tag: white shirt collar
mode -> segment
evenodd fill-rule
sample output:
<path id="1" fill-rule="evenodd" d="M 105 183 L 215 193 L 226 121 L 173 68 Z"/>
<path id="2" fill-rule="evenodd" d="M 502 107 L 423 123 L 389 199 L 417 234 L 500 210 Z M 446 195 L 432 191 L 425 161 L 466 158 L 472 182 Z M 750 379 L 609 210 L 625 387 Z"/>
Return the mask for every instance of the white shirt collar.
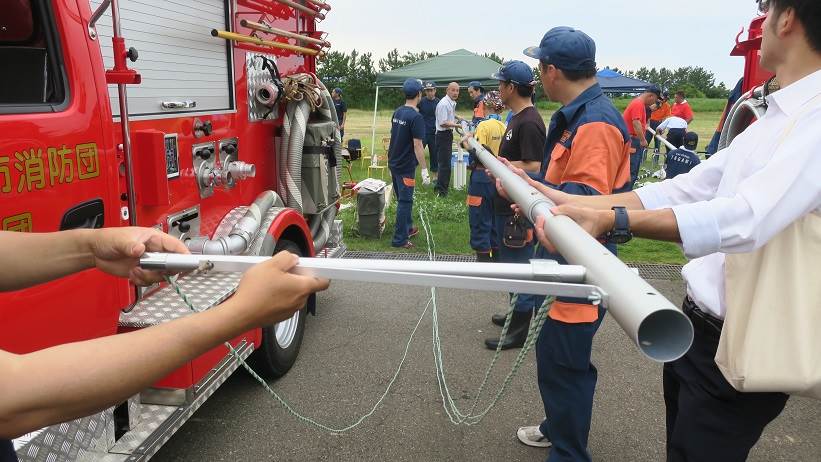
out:
<path id="1" fill-rule="evenodd" d="M 767 97 L 767 103 L 770 105 L 774 104 L 784 113 L 789 116 L 793 114 L 806 103 L 816 97 L 821 93 L 821 70 L 817 70 L 788 86 L 783 88 Z"/>

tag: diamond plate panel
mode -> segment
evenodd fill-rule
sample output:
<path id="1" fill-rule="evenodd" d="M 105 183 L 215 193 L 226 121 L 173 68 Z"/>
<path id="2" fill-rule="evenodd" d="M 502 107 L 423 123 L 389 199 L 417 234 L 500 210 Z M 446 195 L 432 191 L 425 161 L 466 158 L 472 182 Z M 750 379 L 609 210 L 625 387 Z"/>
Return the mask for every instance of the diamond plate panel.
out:
<path id="1" fill-rule="evenodd" d="M 260 231 L 255 238 L 249 247 L 249 249 L 243 254 L 255 256 L 259 255 L 267 232 L 273 222 L 283 211 L 287 210 L 286 208 L 278 207 L 272 207 L 266 214 L 260 227 Z"/>
<path id="2" fill-rule="evenodd" d="M 21 462 L 56 462 L 89 459 L 91 453 L 105 451 L 113 444 L 114 434 L 113 407 L 101 413 L 49 427 L 14 440 L 14 446 L 18 457 Z"/>
<path id="3" fill-rule="evenodd" d="M 172 414 L 181 408 L 174 406 L 168 406 L 144 404 L 139 418 L 140 422 L 136 427 L 121 437 L 109 452 L 130 455 L 158 429 L 170 418 Z"/>
<path id="4" fill-rule="evenodd" d="M 216 368 L 216 372 L 205 379 L 191 404 L 179 407 L 173 406 L 143 405 L 143 413 L 140 427 L 120 438 L 116 445 L 110 452 L 121 454 L 130 454 L 126 461 L 144 461 L 151 458 L 213 394 L 231 375 L 240 365 L 233 356 L 227 356 Z M 252 344 L 244 343 L 235 347 L 240 357 L 246 359 L 253 350 Z"/>
<path id="5" fill-rule="evenodd" d="M 256 98 L 255 91 L 258 86 L 264 83 L 272 83 L 270 71 L 263 69 L 264 60 L 261 58 L 264 57 L 276 62 L 276 58 L 272 55 L 257 53 L 246 53 L 246 68 L 248 95 L 248 113 L 249 121 L 256 121 L 265 120 L 267 115 L 268 120 L 278 119 L 279 107 L 270 108 L 259 103 Z"/>
<path id="6" fill-rule="evenodd" d="M 130 312 L 120 314 L 120 326 L 134 328 L 142 328 L 170 321 L 192 313 L 172 287 L 164 287 L 148 298 L 140 301 Z M 225 300 L 234 292 L 241 276 L 239 273 L 207 273 L 195 272 L 177 279 L 181 289 L 197 309 L 202 310 L 209 309 Z"/>

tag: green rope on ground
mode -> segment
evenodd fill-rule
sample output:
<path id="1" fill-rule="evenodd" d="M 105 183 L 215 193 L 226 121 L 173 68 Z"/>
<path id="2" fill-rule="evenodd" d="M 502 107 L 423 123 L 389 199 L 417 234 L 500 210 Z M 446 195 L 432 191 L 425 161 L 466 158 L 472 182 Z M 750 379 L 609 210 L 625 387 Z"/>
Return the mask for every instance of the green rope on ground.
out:
<path id="1" fill-rule="evenodd" d="M 399 363 L 385 390 L 369 411 L 347 426 L 336 427 L 319 422 L 313 418 L 302 415 L 270 387 L 267 382 L 250 367 L 229 342 L 224 343 L 233 357 L 288 413 L 304 423 L 332 433 L 344 433 L 357 427 L 374 414 L 383 403 L 399 376 L 407 358 L 410 347 L 417 332 L 429 309 L 431 313 L 432 329 L 432 343 L 437 380 L 443 407 L 451 423 L 455 425 L 477 425 L 494 408 L 503 396 L 524 362 L 525 358 L 532 348 L 544 322 L 546 314 L 554 298 L 548 296 L 531 321 L 526 339 L 502 385 L 486 407 L 480 412 L 475 412 L 494 368 L 501 354 L 501 347 L 497 348 L 477 392 L 472 401 L 469 411 L 463 412 L 457 407 L 447 383 L 445 366 L 443 358 L 435 288 L 430 288 L 431 295 L 410 335 Z M 424 208 L 420 208 L 420 215 L 427 242 L 429 259 L 435 260 L 435 242 L 425 215 Z M 177 283 L 175 278 L 165 277 L 166 281 L 193 312 L 201 312 L 193 304 Z M 510 325 L 516 295 L 511 298 L 511 308 L 508 312 L 500 337 L 500 341 L 506 335 Z"/>

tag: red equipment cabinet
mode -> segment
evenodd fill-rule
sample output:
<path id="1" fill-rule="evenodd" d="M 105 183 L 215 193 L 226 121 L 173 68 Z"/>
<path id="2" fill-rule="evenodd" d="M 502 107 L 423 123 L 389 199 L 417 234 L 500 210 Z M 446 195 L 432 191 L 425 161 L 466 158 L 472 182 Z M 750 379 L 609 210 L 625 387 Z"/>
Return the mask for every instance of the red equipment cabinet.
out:
<path id="1" fill-rule="evenodd" d="M 318 37 L 315 16 L 273 0 L 204 0 L 196 5 L 152 0 L 126 5 L 130 0 L 122 0 L 122 39 L 112 40 L 112 19 L 108 13 L 90 27 L 93 12 L 103 0 L 35 0 L 17 2 L 11 13 L 15 28 L 0 38 L 0 83 L 12 86 L 0 90 L 0 224 L 3 230 L 26 232 L 54 232 L 62 229 L 127 226 L 134 215 L 139 226 L 156 227 L 179 235 L 195 221 L 200 229 L 190 235 L 212 237 L 221 225 L 265 191 L 278 189 L 276 134 L 284 118 L 254 115 L 253 64 L 262 55 L 275 62 L 281 75 L 316 72 L 313 54 L 228 42 L 210 36 L 211 26 L 247 35 L 253 31 L 240 26 L 242 19 L 265 23 L 275 28 Z M 24 290 L 0 294 L 0 349 L 24 354 L 55 345 L 125 332 L 138 328 L 123 322 L 123 311 L 137 302 L 137 292 L 125 281 L 91 270 Z M 176 403 L 192 413 L 236 367 L 220 346 L 162 379 L 154 388 L 172 392 L 172 398 L 158 401 L 172 407 Z M 261 235 L 295 243 L 306 257 L 315 255 L 314 241 L 305 218 L 296 210 L 278 208 L 262 225 Z M 224 152 L 254 166 L 256 176 L 203 188 L 196 166 L 203 146 L 222 164 Z M 132 150 L 134 203 L 129 205 L 127 165 L 115 83 L 126 83 L 129 94 L 129 131 Z M 263 331 L 257 328 L 232 341 L 245 357 L 263 341 Z M 113 410 L 100 414 L 107 450 L 114 446 Z M 123 404 L 132 426 L 138 425 L 138 398 Z M 159 437 L 150 448 L 133 453 L 148 459 L 164 441 Z M 286 43 L 297 42 L 279 36 L 270 40 Z M 191 415 L 175 411 L 182 423 Z M 11 63 L 21 63 L 20 68 L 13 75 Z M 124 58 L 137 58 L 133 65 Z"/>

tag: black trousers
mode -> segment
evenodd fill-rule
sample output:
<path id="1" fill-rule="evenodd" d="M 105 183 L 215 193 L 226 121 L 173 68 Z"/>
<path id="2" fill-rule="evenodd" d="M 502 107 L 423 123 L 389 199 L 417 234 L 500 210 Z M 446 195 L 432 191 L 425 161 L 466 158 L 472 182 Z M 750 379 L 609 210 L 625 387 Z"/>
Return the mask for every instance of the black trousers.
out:
<path id="1" fill-rule="evenodd" d="M 667 133 L 666 139 L 678 149 L 684 144 L 684 137 L 687 129 L 681 128 L 673 128 L 668 130 L 668 135 Z M 666 152 L 670 153 L 670 148 L 666 146 Z"/>
<path id="2" fill-rule="evenodd" d="M 436 133 L 435 143 L 437 152 L 438 168 L 438 175 L 435 190 L 440 196 L 446 196 L 448 192 L 451 173 L 451 163 L 452 151 L 453 133 L 451 129 L 444 131 L 440 131 Z"/>
<path id="3" fill-rule="evenodd" d="M 781 393 L 744 393 L 736 391 L 724 378 L 714 361 L 720 335 L 720 321 L 704 316 L 688 297 L 682 306 L 695 325 L 695 335 L 693 345 L 687 354 L 679 360 L 665 364 L 663 371 L 663 382 L 667 427 L 667 462 L 741 462 L 746 460 L 750 450 L 758 440 L 765 427 L 782 412 L 789 396 Z"/>

